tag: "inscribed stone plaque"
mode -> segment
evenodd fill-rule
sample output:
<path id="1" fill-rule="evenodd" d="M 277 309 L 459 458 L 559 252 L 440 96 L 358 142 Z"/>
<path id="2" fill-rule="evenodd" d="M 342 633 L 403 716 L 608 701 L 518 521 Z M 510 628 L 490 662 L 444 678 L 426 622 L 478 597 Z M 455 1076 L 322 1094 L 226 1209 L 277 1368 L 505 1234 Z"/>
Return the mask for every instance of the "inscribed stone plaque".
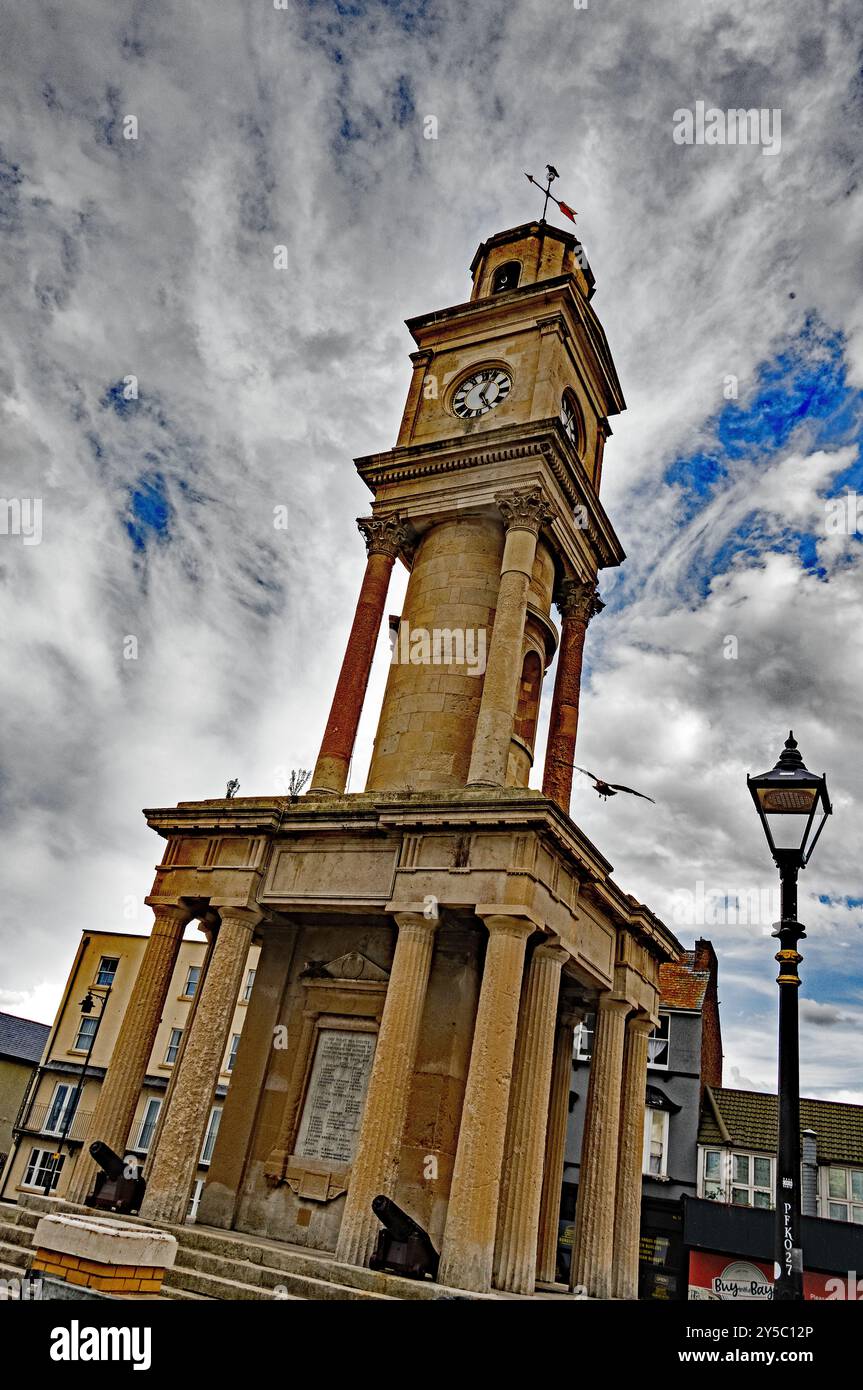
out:
<path id="1" fill-rule="evenodd" d="M 296 1149 L 297 1155 L 347 1165 L 352 1160 L 362 1116 L 375 1046 L 375 1037 L 372 1033 L 322 1028 L 319 1033 L 312 1070 L 299 1128 Z"/>

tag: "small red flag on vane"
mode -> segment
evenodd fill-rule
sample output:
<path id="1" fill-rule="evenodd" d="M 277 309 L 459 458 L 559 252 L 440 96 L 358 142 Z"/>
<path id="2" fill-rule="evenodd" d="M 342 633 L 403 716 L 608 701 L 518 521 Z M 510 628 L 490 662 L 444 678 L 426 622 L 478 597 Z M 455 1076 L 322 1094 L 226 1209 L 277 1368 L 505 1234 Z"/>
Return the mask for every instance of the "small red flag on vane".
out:
<path id="1" fill-rule="evenodd" d="M 553 166 L 547 165 L 547 187 L 543 187 L 530 173 L 525 173 L 526 178 L 543 192 L 545 196 L 545 203 L 543 209 L 543 222 L 545 218 L 545 214 L 549 200 L 555 203 L 563 214 L 575 224 L 577 212 L 567 204 L 557 199 L 550 191 L 551 185 L 559 176 Z"/>

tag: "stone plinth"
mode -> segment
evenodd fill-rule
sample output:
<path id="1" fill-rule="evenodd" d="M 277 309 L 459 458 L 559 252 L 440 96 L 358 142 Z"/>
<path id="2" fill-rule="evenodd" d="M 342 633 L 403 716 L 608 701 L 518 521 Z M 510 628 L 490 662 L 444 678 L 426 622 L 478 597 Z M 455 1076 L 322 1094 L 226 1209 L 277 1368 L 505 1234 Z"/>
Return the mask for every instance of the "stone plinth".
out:
<path id="1" fill-rule="evenodd" d="M 63 1280 L 69 1284 L 116 1295 L 138 1297 L 159 1294 L 165 1271 L 173 1267 L 177 1250 L 177 1239 L 165 1231 L 94 1217 L 50 1215 L 39 1219 L 34 1236 L 35 1254 L 31 1270 Z"/>

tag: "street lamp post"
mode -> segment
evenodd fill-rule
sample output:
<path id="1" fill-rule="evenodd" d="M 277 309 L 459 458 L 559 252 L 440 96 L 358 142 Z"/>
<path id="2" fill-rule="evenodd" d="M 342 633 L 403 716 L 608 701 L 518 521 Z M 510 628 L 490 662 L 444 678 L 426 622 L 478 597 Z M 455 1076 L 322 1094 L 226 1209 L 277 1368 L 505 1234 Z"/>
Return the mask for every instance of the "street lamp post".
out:
<path id="1" fill-rule="evenodd" d="M 799 870 L 806 867 L 832 807 L 827 794 L 826 777 L 808 772 L 791 732 L 775 767 L 760 776 L 746 778 L 780 876 L 780 918 L 772 934 L 780 941 L 776 959 L 779 964 L 778 1077 L 779 1128 L 775 1210 L 776 1214 L 774 1290 L 775 1300 L 800 1301 L 803 1297 L 803 1262 L 800 1232 L 800 1114 L 799 1091 L 798 966 L 802 958 L 796 947 L 806 934 L 804 926 L 797 920 L 797 883 Z"/>
<path id="2" fill-rule="evenodd" d="M 93 1010 L 96 998 L 101 1000 L 101 1006 L 95 1027 L 89 1041 L 88 1048 L 80 1076 L 71 1097 L 64 1110 L 60 1136 L 55 1156 L 55 1169 L 47 1173 L 45 1190 L 46 1196 L 50 1195 L 53 1185 L 53 1171 L 59 1171 L 59 1162 L 62 1156 L 63 1145 L 66 1141 L 74 1119 L 96 1039 L 105 1011 L 112 987 L 109 985 L 104 992 L 95 996 L 90 988 L 79 1006 L 83 1014 L 90 1014 Z"/>

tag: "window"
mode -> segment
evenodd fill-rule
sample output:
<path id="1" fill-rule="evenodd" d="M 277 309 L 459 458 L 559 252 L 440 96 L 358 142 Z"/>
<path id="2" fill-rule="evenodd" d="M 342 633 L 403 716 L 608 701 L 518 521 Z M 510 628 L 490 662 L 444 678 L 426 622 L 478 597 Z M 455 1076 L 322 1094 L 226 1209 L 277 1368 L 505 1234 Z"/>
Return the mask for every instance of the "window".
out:
<path id="1" fill-rule="evenodd" d="M 536 651 L 529 651 L 525 657 L 518 691 L 514 730 L 516 736 L 520 738 L 532 749 L 533 747 L 538 716 L 543 672 L 542 662 Z"/>
<path id="2" fill-rule="evenodd" d="M 211 1111 L 200 1160 L 200 1164 L 210 1164 L 219 1128 L 221 1113 L 221 1106 L 214 1106 Z"/>
<path id="3" fill-rule="evenodd" d="M 647 1107 L 645 1113 L 643 1167 L 643 1174 L 659 1177 L 666 1177 L 667 1165 L 668 1132 L 669 1116 L 668 1111 Z"/>
<path id="4" fill-rule="evenodd" d="M 56 1189 L 59 1176 L 65 1160 L 65 1156 L 56 1155 L 53 1150 L 33 1148 L 30 1155 L 22 1182 L 22 1186 L 38 1188 L 45 1191 L 50 1179 L 50 1192 Z"/>
<path id="5" fill-rule="evenodd" d="M 119 963 L 119 958 L 113 957 L 102 957 L 100 963 L 95 982 L 96 985 L 109 987 L 113 985 Z"/>
<path id="6" fill-rule="evenodd" d="M 772 1188 L 772 1158 L 736 1153 L 731 1155 L 731 1205 L 745 1207 L 768 1208 L 773 1207 Z"/>
<path id="7" fill-rule="evenodd" d="M 569 441 L 577 452 L 582 453 L 584 446 L 584 429 L 580 407 L 571 392 L 566 392 L 563 398 L 560 411 L 560 418 Z"/>
<path id="8" fill-rule="evenodd" d="M 249 1002 L 251 997 L 255 981 L 256 973 L 256 969 L 249 969 L 247 974 L 246 981 L 242 997 L 243 1002 Z"/>
<path id="9" fill-rule="evenodd" d="M 235 1064 L 238 1047 L 240 1039 L 240 1034 L 233 1034 L 231 1044 L 226 1063 L 225 1070 L 230 1073 L 233 1069 Z"/>
<path id="10" fill-rule="evenodd" d="M 595 1014 L 589 1014 L 583 1021 L 576 1026 L 574 1037 L 574 1056 L 577 1061 L 589 1061 L 591 1057 L 595 1027 Z"/>
<path id="11" fill-rule="evenodd" d="M 496 268 L 492 282 L 492 293 L 496 294 L 516 288 L 519 282 L 521 266 L 517 261 L 510 261 Z"/>
<path id="12" fill-rule="evenodd" d="M 161 1099 L 152 1098 L 148 1100 L 135 1143 L 132 1147 L 136 1150 L 143 1152 L 148 1152 L 152 1140 L 162 1103 Z"/>
<path id="13" fill-rule="evenodd" d="M 186 980 L 183 990 L 183 997 L 193 998 L 195 994 L 200 980 L 201 968 L 199 965 L 193 965 L 188 968 Z"/>
<path id="14" fill-rule="evenodd" d="M 703 1161 L 703 1174 L 702 1195 L 706 1200 L 725 1202 L 725 1186 L 723 1174 L 723 1160 L 724 1156 L 722 1150 L 705 1150 Z"/>
<path id="15" fill-rule="evenodd" d="M 98 1017 L 82 1016 L 72 1050 L 84 1051 L 88 1050 L 97 1030 L 99 1021 Z"/>
<path id="16" fill-rule="evenodd" d="M 186 1222 L 190 1224 L 196 1222 L 197 1212 L 204 1185 L 204 1179 L 195 1179 L 189 1201 L 186 1218 Z"/>
<path id="17" fill-rule="evenodd" d="M 830 1166 L 827 1170 L 827 1214 L 830 1219 L 854 1223 L 863 1225 L 863 1169 L 858 1169 Z"/>
<path id="18" fill-rule="evenodd" d="M 179 1050 L 183 1030 L 178 1028 L 172 1028 L 168 1045 L 165 1057 L 165 1065 L 172 1065 L 176 1062 Z"/>
<path id="19" fill-rule="evenodd" d="M 70 1126 L 80 1097 L 80 1093 L 76 1094 L 76 1089 L 73 1085 L 60 1083 L 56 1087 L 50 1104 L 42 1130 L 45 1134 L 62 1134 L 66 1125 Z"/>
<path id="20" fill-rule="evenodd" d="M 661 1013 L 659 1025 L 651 1034 L 648 1041 L 648 1066 L 667 1068 L 669 1055 L 670 1021 L 670 1015 Z"/>

